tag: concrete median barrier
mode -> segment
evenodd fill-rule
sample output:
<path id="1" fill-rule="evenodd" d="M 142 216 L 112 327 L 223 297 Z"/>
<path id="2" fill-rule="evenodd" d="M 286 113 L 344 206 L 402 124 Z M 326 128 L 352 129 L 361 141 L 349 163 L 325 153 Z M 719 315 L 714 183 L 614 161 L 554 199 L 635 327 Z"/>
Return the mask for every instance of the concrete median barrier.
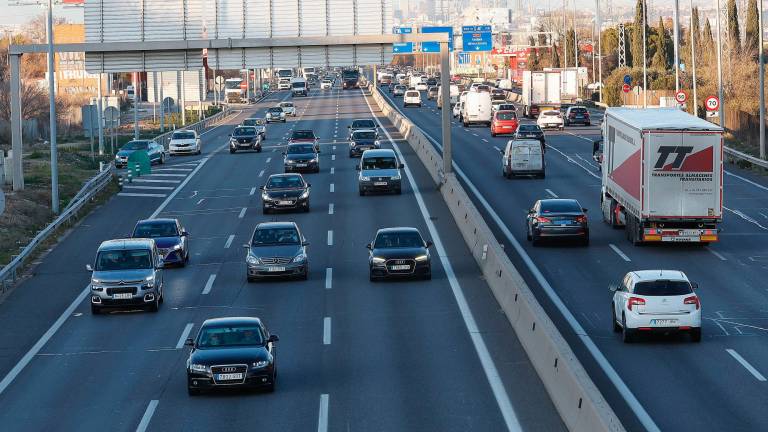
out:
<path id="1" fill-rule="evenodd" d="M 426 135 L 416 126 L 388 103 L 375 89 L 371 89 L 373 98 L 380 108 L 411 146 L 437 185 L 453 217 L 495 297 L 515 331 L 565 424 L 571 431 L 625 431 L 623 425 L 587 373 L 558 329 L 539 303 L 522 277 L 510 260 L 467 193 L 453 174 L 444 175 L 442 158 Z"/>

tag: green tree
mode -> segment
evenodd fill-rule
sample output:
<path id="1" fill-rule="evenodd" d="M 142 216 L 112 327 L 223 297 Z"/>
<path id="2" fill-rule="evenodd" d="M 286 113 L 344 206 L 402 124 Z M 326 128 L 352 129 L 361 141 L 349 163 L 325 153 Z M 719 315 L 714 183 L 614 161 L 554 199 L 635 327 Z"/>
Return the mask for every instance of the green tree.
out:
<path id="1" fill-rule="evenodd" d="M 644 29 L 643 24 L 643 17 L 646 17 L 645 22 L 646 24 L 645 29 L 646 33 L 648 31 L 647 24 L 647 11 L 644 10 L 645 0 L 637 0 L 635 14 L 634 22 L 632 26 L 632 31 L 630 47 L 631 57 L 631 65 L 636 67 L 643 65 L 643 34 Z M 628 64 L 630 64 L 629 59 L 628 60 Z"/>
<path id="2" fill-rule="evenodd" d="M 667 35 L 662 18 L 660 16 L 656 37 L 655 52 L 652 58 L 651 67 L 662 70 L 667 70 L 669 67 L 669 54 L 666 41 L 668 35 Z"/>
<path id="3" fill-rule="evenodd" d="M 735 52 L 733 53 L 739 52 L 741 46 L 739 25 L 738 20 L 738 14 L 736 0 L 729 0 L 726 7 L 727 15 L 727 33 L 731 48 Z"/>
<path id="4" fill-rule="evenodd" d="M 710 59 L 714 58 L 715 53 L 714 52 L 716 46 L 714 41 L 712 29 L 709 20 L 705 20 L 705 22 L 701 40 L 699 44 L 700 49 L 698 53 L 702 54 L 702 60 L 706 59 Z"/>
<path id="5" fill-rule="evenodd" d="M 750 0 L 747 6 L 744 40 L 744 53 L 754 58 L 758 55 L 759 32 L 758 9 L 756 0 Z"/>
<path id="6" fill-rule="evenodd" d="M 567 30 L 563 46 L 564 52 L 564 56 L 567 61 L 563 63 L 563 67 L 569 67 L 570 64 L 575 64 L 575 59 L 573 58 L 574 50 L 574 30 L 571 28 Z"/>
<path id="7" fill-rule="evenodd" d="M 561 66 L 561 60 L 557 44 L 553 44 L 551 50 L 552 50 L 551 55 L 551 66 L 554 68 L 560 68 Z"/>
<path id="8" fill-rule="evenodd" d="M 527 64 L 528 70 L 536 71 L 541 69 L 540 65 L 540 61 L 537 48 L 531 48 L 528 57 Z M 535 40 L 533 36 L 529 37 L 529 46 L 535 46 Z"/>
<path id="9" fill-rule="evenodd" d="M 539 26 L 538 30 L 537 41 L 538 46 L 545 46 L 548 44 L 547 41 L 547 37 L 546 30 L 543 23 Z"/>

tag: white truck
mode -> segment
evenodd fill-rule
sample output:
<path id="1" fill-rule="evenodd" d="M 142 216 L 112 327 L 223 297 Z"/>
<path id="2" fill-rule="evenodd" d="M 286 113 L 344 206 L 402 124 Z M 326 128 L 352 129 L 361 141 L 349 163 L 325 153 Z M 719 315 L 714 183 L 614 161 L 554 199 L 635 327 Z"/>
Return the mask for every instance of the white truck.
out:
<path id="1" fill-rule="evenodd" d="M 559 71 L 524 71 L 523 76 L 522 98 L 523 112 L 524 116 L 530 118 L 537 118 L 539 113 L 546 110 L 555 109 L 559 109 L 561 104 L 561 75 Z"/>
<path id="2" fill-rule="evenodd" d="M 485 92 L 469 91 L 466 95 L 465 103 L 463 105 L 460 117 L 464 127 L 474 124 L 483 124 L 490 126 L 492 119 L 492 108 L 491 93 Z"/>
<path id="3" fill-rule="evenodd" d="M 625 227 L 627 237 L 634 245 L 645 242 L 687 242 L 708 243 L 718 241 L 718 225 L 722 220 L 723 198 L 723 130 L 718 126 L 677 109 L 661 108 L 650 109 L 608 108 L 603 121 L 601 208 L 602 219 L 612 227 Z"/>
<path id="4" fill-rule="evenodd" d="M 245 96 L 246 90 L 242 87 L 243 82 L 243 78 L 230 78 L 225 80 L 225 99 L 227 103 L 240 103 L 245 100 Z"/>
<path id="5" fill-rule="evenodd" d="M 292 97 L 300 96 L 304 96 L 304 97 L 308 96 L 309 89 L 307 79 L 303 78 L 294 78 L 290 80 L 290 85 L 291 93 Z"/>
<path id="6" fill-rule="evenodd" d="M 452 106 L 458 103 L 460 94 L 458 85 L 454 84 L 450 84 L 449 89 L 450 104 Z M 437 104 L 438 109 L 442 109 L 442 86 L 438 87 Z"/>

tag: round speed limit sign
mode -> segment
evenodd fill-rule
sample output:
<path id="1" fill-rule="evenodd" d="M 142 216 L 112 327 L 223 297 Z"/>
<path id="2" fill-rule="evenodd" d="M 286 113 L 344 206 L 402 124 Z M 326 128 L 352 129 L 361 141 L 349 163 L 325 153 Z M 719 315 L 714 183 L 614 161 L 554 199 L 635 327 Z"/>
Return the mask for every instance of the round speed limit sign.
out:
<path id="1" fill-rule="evenodd" d="M 705 99 L 705 106 L 708 111 L 714 111 L 719 109 L 720 103 L 719 99 L 715 96 L 711 96 Z"/>
<path id="2" fill-rule="evenodd" d="M 678 91 L 675 95 L 675 98 L 677 102 L 681 104 L 685 103 L 687 99 L 687 95 L 686 92 L 682 91 Z"/>

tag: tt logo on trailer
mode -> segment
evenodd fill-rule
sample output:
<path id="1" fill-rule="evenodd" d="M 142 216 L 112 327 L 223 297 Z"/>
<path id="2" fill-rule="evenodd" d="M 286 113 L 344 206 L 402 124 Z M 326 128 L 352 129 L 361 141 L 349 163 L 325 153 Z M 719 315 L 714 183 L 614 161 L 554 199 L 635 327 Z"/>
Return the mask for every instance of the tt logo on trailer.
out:
<path id="1" fill-rule="evenodd" d="M 693 152 L 693 146 L 660 146 L 658 150 L 659 157 L 654 167 L 656 169 L 661 169 L 665 168 L 667 161 L 672 154 L 676 155 L 673 160 L 670 166 L 672 170 L 680 169 L 687 155 Z"/>

